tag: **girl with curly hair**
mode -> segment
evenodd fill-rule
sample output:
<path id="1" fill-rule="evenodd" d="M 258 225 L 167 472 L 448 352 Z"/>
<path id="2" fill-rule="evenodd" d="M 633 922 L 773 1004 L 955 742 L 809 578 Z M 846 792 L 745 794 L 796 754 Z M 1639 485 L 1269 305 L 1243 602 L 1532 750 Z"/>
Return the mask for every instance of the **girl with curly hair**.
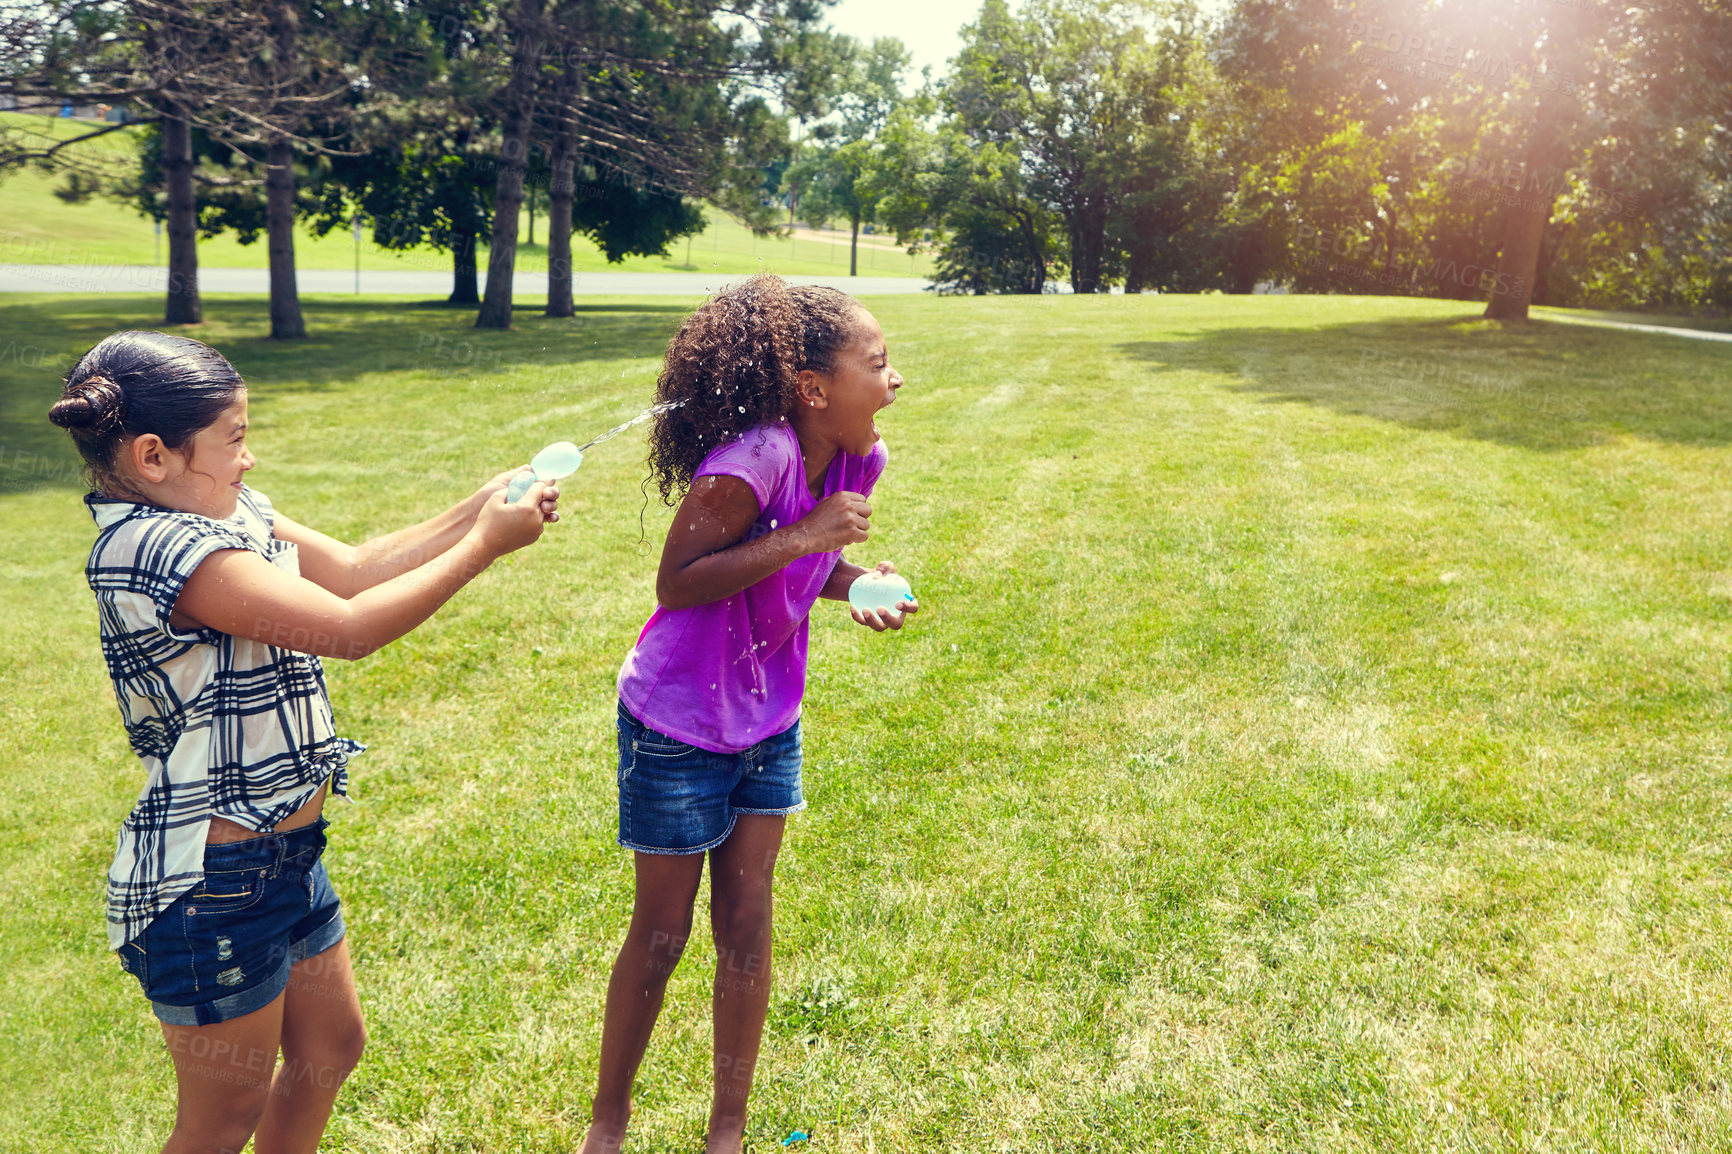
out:
<path id="1" fill-rule="evenodd" d="M 651 432 L 649 465 L 666 504 L 679 504 L 661 556 L 655 609 L 619 673 L 619 843 L 635 852 L 635 909 L 609 983 L 597 1092 L 583 1154 L 618 1150 L 628 1121 L 632 1083 L 688 936 L 706 852 L 711 864 L 711 929 L 718 959 L 714 987 L 714 1085 L 706 1150 L 739 1154 L 771 984 L 772 874 L 787 815 L 802 810 L 800 706 L 805 687 L 809 611 L 820 597 L 846 601 L 851 582 L 868 571 L 843 559 L 842 548 L 868 539 L 870 494 L 888 458 L 873 416 L 893 402 L 903 380 L 889 362 L 881 326 L 857 301 L 833 289 L 789 286 L 764 274 L 723 291 L 687 318 L 667 351 L 656 400 L 665 406 Z M 898 629 L 917 605 L 907 599 L 884 611 L 850 610 L 856 622 L 875 630 Z"/>

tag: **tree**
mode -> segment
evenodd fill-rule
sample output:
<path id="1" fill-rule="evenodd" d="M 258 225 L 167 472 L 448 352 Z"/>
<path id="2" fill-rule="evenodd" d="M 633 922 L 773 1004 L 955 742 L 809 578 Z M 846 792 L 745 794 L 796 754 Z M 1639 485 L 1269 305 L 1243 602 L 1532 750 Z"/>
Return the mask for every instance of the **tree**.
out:
<path id="1" fill-rule="evenodd" d="M 355 156 L 332 158 L 328 172 L 314 190 L 316 204 L 308 213 L 314 233 L 322 236 L 363 216 L 370 221 L 372 242 L 388 250 L 405 251 L 425 246 L 453 254 L 453 288 L 447 303 L 478 305 L 476 239 L 490 228 L 495 158 L 484 129 L 456 115 L 439 129 L 428 125 L 404 130 L 389 141 L 382 140 Z"/>
<path id="2" fill-rule="evenodd" d="M 938 236 L 937 282 L 940 292 L 976 293 L 1042 293 L 1053 265 L 1061 263 L 1060 219 L 1031 192 L 1019 152 L 1007 145 L 975 142 L 953 123 L 928 128 L 932 105 L 924 95 L 897 109 L 880 135 L 878 161 L 862 182 L 876 201 L 879 216 L 894 230 L 899 242 L 917 250 L 930 234 Z"/>
<path id="3" fill-rule="evenodd" d="M 1155 62 L 1141 24 L 1109 0 L 1032 0 L 1013 18 L 1004 0 L 986 0 L 978 22 L 964 30 L 964 45 L 943 95 L 954 122 L 975 142 L 1015 149 L 1024 159 L 1031 190 L 1063 220 L 1067 235 L 1072 287 L 1078 294 L 1104 291 L 1108 264 L 1107 223 L 1128 186 L 1113 159 L 1136 149 L 1136 138 L 1147 129 L 1139 111 L 1148 104 Z"/>
<path id="4" fill-rule="evenodd" d="M 858 139 L 821 147 L 790 167 L 787 176 L 790 189 L 801 186 L 805 191 L 800 201 L 800 210 L 805 220 L 815 228 L 822 228 L 832 215 L 842 216 L 851 223 L 849 276 L 857 275 L 858 239 L 862 222 L 871 220 L 876 212 L 877 196 L 875 188 L 865 179 L 878 160 L 873 140 Z"/>
<path id="5" fill-rule="evenodd" d="M 307 119 L 348 97 L 348 80 L 325 69 L 304 67 L 297 31 L 302 13 L 290 0 L 273 0 L 263 21 L 255 7 L 236 0 L 115 0 L 111 3 L 53 0 L 45 5 L 20 5 L 21 18 L 0 22 L 0 51 L 8 65 L 0 75 L 0 92 L 23 108 L 72 96 L 123 104 L 141 102 L 153 111 L 144 121 L 160 124 L 160 160 L 170 252 L 166 323 L 199 323 L 202 313 L 198 291 L 196 239 L 200 224 L 193 155 L 195 130 L 240 151 L 253 146 L 276 157 L 266 170 L 267 229 L 272 233 L 273 335 L 296 335 L 301 326 L 293 288 L 292 239 L 292 151 L 297 142 L 319 151 L 326 142 L 306 133 Z M 62 147 L 100 135 L 105 129 L 47 147 L 34 147 L 10 133 L 0 137 L 0 167 L 34 160 L 57 163 Z"/>
<path id="6" fill-rule="evenodd" d="M 789 174 L 801 158 L 807 135 L 807 125 L 829 118 L 852 79 L 859 75 L 856 58 L 860 50 L 859 41 L 826 28 L 800 27 L 785 39 L 775 79 L 777 101 L 783 113 L 794 120 L 794 139 L 786 163 L 776 165 L 771 175 L 774 187 L 784 190 L 788 209 L 788 225 L 792 227 L 804 186 L 800 176 Z"/>
<path id="7" fill-rule="evenodd" d="M 912 57 L 900 39 L 878 37 L 867 50 L 849 53 L 853 68 L 835 99 L 837 123 L 821 125 L 814 133 L 817 148 L 789 166 L 785 178 L 792 218 L 797 189 L 806 190 L 800 205 L 804 218 L 815 227 L 822 227 L 831 216 L 841 216 L 851 221 L 850 276 L 857 275 L 858 239 L 862 223 L 874 218 L 878 193 L 868 176 L 880 159 L 876 137 L 902 98 L 900 76 L 908 67 Z"/>
<path id="8" fill-rule="evenodd" d="M 1487 300 L 1488 316 L 1524 319 L 1529 304 L 1598 280 L 1581 263 L 1629 264 L 1618 254 L 1671 252 L 1700 270 L 1713 262 L 1686 255 L 1714 218 L 1715 146 L 1673 148 L 1672 144 L 1709 141 L 1726 116 L 1732 16 L 1713 5 L 1504 5 L 1485 0 L 1455 0 L 1420 8 L 1395 0 L 1240 0 L 1225 23 L 1217 54 L 1230 85 L 1211 118 L 1240 184 L 1233 209 L 1263 229 L 1265 259 L 1274 272 L 1306 288 L 1413 292 Z M 1683 207 L 1663 228 L 1628 211 L 1632 201 L 1649 198 Z M 1700 189 L 1674 199 L 1662 189 L 1677 175 L 1673 190 Z M 1685 277 L 1705 287 L 1711 278 Z"/>
<path id="9" fill-rule="evenodd" d="M 540 0 L 516 0 L 508 10 L 512 67 L 502 98 L 503 116 L 487 291 L 475 324 L 488 329 L 510 326 L 510 288 L 516 253 L 516 226 L 537 98 L 545 99 L 567 69 L 578 73 L 569 90 L 578 95 L 563 112 L 568 130 L 577 132 L 581 161 L 607 179 L 651 190 L 655 195 L 714 200 L 749 221 L 768 229 L 768 211 L 756 195 L 771 116 L 747 82 L 773 76 L 783 65 L 786 38 L 814 20 L 817 10 L 803 0 L 760 0 L 727 9 L 707 0 L 628 8 L 576 0 L 549 15 Z"/>
<path id="10" fill-rule="evenodd" d="M 518 223 L 523 197 L 523 180 L 528 154 L 529 133 L 547 33 L 543 0 L 518 0 L 510 7 L 507 26 L 513 46 L 511 74 L 502 95 L 503 109 L 501 140 L 493 202 L 492 233 L 485 293 L 475 323 L 478 328 L 510 328 Z"/>
<path id="11" fill-rule="evenodd" d="M 669 242 L 702 229 L 705 219 L 693 200 L 714 199 L 742 218 L 767 227 L 770 209 L 757 198 L 761 166 L 777 150 L 776 123 L 762 102 L 740 91 L 732 79 L 734 48 L 730 37 L 701 9 L 677 12 L 606 6 L 565 8 L 556 29 L 557 63 L 553 66 L 546 111 L 538 125 L 538 139 L 550 158 L 549 316 L 572 316 L 572 267 L 569 238 L 573 230 L 589 235 L 612 263 L 631 255 L 666 255 Z"/>

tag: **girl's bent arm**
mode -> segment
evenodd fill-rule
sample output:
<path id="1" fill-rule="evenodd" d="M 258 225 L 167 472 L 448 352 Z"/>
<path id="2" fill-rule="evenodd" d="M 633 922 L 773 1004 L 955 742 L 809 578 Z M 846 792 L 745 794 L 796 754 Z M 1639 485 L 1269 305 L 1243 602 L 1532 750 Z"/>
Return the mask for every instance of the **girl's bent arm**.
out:
<path id="1" fill-rule="evenodd" d="M 236 636 L 320 656 L 357 660 L 408 633 L 498 557 L 537 539 L 543 526 L 538 495 L 513 505 L 488 506 L 471 531 L 433 560 L 344 599 L 316 582 L 282 571 L 257 554 L 242 550 L 218 550 L 203 562 L 185 583 L 170 620 L 178 626 L 203 626 Z"/>
<path id="2" fill-rule="evenodd" d="M 840 492 L 825 498 L 804 519 L 750 540 L 744 540 L 761 514 L 754 492 L 743 480 L 729 476 L 704 476 L 695 480 L 677 510 L 665 544 L 657 579 L 657 601 L 667 609 L 680 609 L 721 600 L 748 587 L 805 555 L 836 550 L 867 539 L 870 507 L 860 493 Z"/>

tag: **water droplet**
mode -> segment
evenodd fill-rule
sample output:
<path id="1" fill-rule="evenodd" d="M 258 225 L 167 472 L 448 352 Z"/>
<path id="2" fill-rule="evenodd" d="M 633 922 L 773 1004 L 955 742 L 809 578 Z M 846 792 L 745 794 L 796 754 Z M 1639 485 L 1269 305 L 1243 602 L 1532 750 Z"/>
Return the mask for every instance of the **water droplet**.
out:
<path id="1" fill-rule="evenodd" d="M 778 526 L 778 521 L 779 520 L 772 518 L 770 522 L 770 528 L 775 530 Z"/>
<path id="2" fill-rule="evenodd" d="M 715 389 L 716 395 L 720 395 L 722 391 L 720 387 Z"/>
<path id="3" fill-rule="evenodd" d="M 713 682 L 710 688 L 712 689 L 710 690 L 716 690 L 717 688 L 717 684 Z"/>
<path id="4" fill-rule="evenodd" d="M 742 414 L 746 413 L 746 409 L 743 405 L 738 407 L 738 412 Z"/>

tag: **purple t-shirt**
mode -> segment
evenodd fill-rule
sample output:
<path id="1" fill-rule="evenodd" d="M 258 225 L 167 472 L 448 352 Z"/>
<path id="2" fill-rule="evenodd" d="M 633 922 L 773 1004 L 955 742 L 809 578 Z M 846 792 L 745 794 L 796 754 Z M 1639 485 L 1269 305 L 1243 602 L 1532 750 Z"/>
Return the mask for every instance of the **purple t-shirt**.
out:
<path id="1" fill-rule="evenodd" d="M 730 597 L 676 611 L 657 606 L 623 665 L 618 680 L 621 701 L 646 725 L 699 748 L 725 753 L 739 752 L 790 727 L 798 717 L 806 680 L 809 613 L 841 556 L 841 550 L 806 555 Z M 747 540 L 799 521 L 818 504 L 808 489 L 797 435 L 789 424 L 764 425 L 710 452 L 694 476 L 723 475 L 743 479 L 756 497 L 760 512 Z M 839 451 L 825 474 L 823 496 L 847 490 L 869 496 L 885 465 L 888 451 L 881 440 L 865 458 Z"/>

